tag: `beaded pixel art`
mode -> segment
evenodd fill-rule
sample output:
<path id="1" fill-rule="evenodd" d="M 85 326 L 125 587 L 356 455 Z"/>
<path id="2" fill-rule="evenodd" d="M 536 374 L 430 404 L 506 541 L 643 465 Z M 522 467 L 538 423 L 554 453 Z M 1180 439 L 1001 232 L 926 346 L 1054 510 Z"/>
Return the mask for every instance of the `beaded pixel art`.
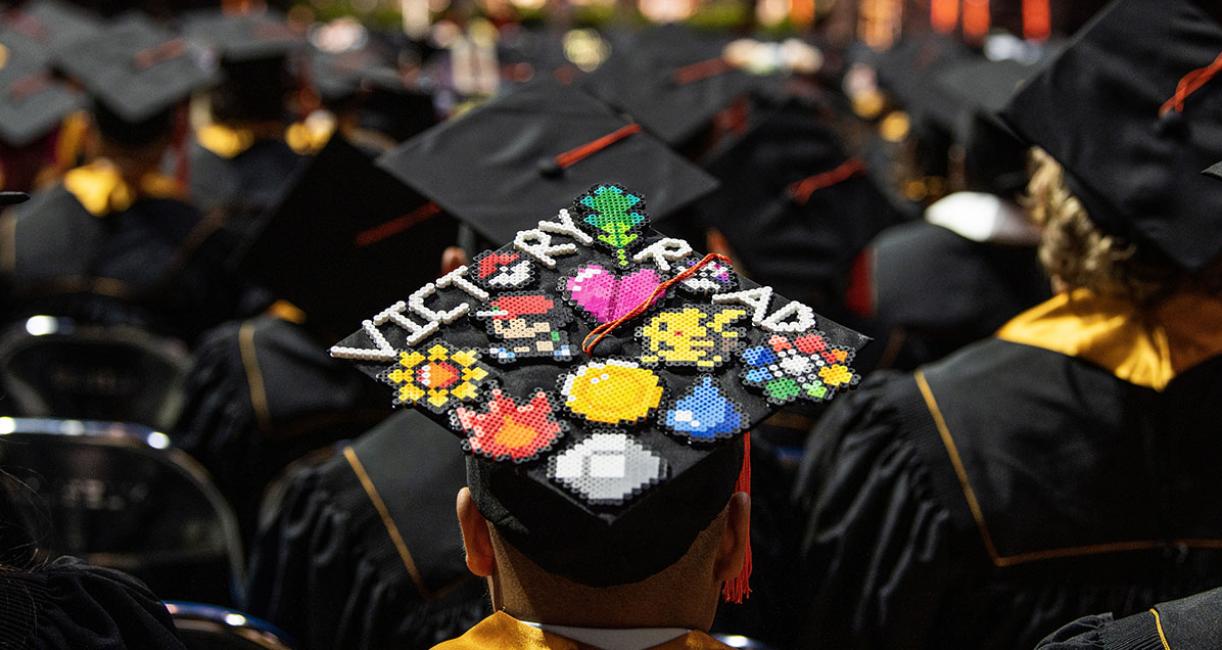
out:
<path id="1" fill-rule="evenodd" d="M 555 409 L 548 394 L 538 388 L 525 403 L 519 403 L 501 389 L 497 388 L 490 391 L 482 410 L 460 406 L 451 413 L 452 425 L 468 435 L 463 445 L 466 450 L 492 460 L 519 463 L 536 459 L 551 448 L 563 435 L 567 425 L 555 418 Z"/>
<path id="2" fill-rule="evenodd" d="M 708 296 L 732 291 L 738 287 L 737 274 L 728 266 L 718 261 L 713 260 L 703 266 L 692 275 L 679 283 L 680 288 L 692 294 L 700 296 Z M 694 262 L 680 264 L 678 268 L 680 272 L 691 266 Z"/>
<path id="3" fill-rule="evenodd" d="M 529 259 L 520 252 L 491 250 L 483 252 L 476 256 L 471 263 L 472 279 L 481 286 L 492 291 L 519 289 L 529 286 L 537 279 L 537 273 Z"/>
<path id="4" fill-rule="evenodd" d="M 660 404 L 664 393 L 664 387 L 660 378 L 655 372 L 632 361 L 609 358 L 604 360 L 588 362 L 561 376 L 559 386 L 564 405 L 570 412 L 592 423 L 630 426 L 645 420 Z"/>
<path id="5" fill-rule="evenodd" d="M 578 267 L 574 274 L 561 279 L 559 289 L 582 314 L 596 323 L 607 323 L 615 321 L 626 315 L 643 302 L 661 285 L 664 279 L 657 270 L 650 268 L 640 268 L 626 274 L 620 275 L 596 263 L 588 263 Z M 655 298 L 654 305 L 665 296 Z"/>
<path id="6" fill-rule="evenodd" d="M 643 197 L 634 194 L 620 186 L 612 184 L 597 185 L 578 199 L 575 205 L 581 216 L 580 221 L 581 227 L 594 236 L 597 242 L 611 251 L 619 268 L 627 268 L 630 263 L 628 253 L 641 239 L 640 231 L 646 222 L 645 207 Z"/>
<path id="7" fill-rule="evenodd" d="M 760 388 L 769 402 L 780 405 L 800 399 L 816 402 L 830 400 L 838 390 L 857 384 L 861 378 L 849 365 L 853 355 L 852 350 L 830 344 L 822 333 L 807 333 L 796 336 L 777 334 L 770 335 L 764 345 L 752 346 L 742 352 L 741 380 L 745 385 Z"/>
<path id="8" fill-rule="evenodd" d="M 609 431 L 597 431 L 569 448 L 549 457 L 547 476 L 590 505 L 609 506 L 625 504 L 666 478 L 669 467 L 666 460 L 625 433 Z"/>
<path id="9" fill-rule="evenodd" d="M 735 436 L 746 429 L 749 421 L 742 406 L 727 396 L 715 377 L 702 375 L 669 406 L 663 410 L 659 418 L 660 423 L 665 429 L 696 442 L 710 442 Z"/>
<path id="10" fill-rule="evenodd" d="M 571 320 L 568 307 L 554 297 L 541 292 L 513 292 L 499 295 L 491 300 L 481 309 L 475 313 L 475 317 L 483 321 L 490 337 L 494 339 L 487 352 L 496 360 L 504 363 L 516 361 L 521 358 L 548 358 L 558 361 L 570 361 L 577 352 L 564 328 Z"/>
<path id="11" fill-rule="evenodd" d="M 491 375 L 491 369 L 479 362 L 479 354 L 474 350 L 453 348 L 442 340 L 433 344 L 423 353 L 417 350 L 401 352 L 398 362 L 378 375 L 396 390 L 394 405 L 422 406 L 440 414 L 460 402 L 474 400 L 479 396 L 484 385 Z"/>
<path id="12" fill-rule="evenodd" d="M 745 330 L 730 326 L 748 315 L 744 308 L 706 305 L 691 305 L 659 311 L 635 331 L 642 348 L 640 362 L 651 366 L 660 363 L 670 366 L 689 366 L 704 370 L 717 368 L 734 359 L 734 354 L 746 338 Z"/>

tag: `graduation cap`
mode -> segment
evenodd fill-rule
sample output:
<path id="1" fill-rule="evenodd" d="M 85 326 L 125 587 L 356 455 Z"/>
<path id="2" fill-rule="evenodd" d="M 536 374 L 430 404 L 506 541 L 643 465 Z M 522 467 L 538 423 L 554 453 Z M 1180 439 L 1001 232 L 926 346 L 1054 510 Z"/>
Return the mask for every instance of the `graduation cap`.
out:
<path id="1" fill-rule="evenodd" d="M 103 29 L 103 20 L 81 8 L 59 0 L 35 0 L 23 4 L 20 8 L 10 9 L 0 19 L 0 42 L 11 50 L 16 50 L 47 62 L 64 49 L 82 40 L 93 36 Z"/>
<path id="2" fill-rule="evenodd" d="M 402 283 L 411 286 L 424 283 L 437 275 L 443 250 L 457 241 L 457 223 L 434 204 L 375 166 L 365 154 L 340 136 L 333 136 L 322 150 L 313 157 L 263 225 L 241 258 L 244 272 L 305 311 L 308 326 L 321 336 L 333 337 L 346 331 L 352 324 L 393 302 Z M 371 281 L 375 278 L 395 278 L 394 282 Z"/>
<path id="3" fill-rule="evenodd" d="M 94 100 L 94 114 L 100 130 L 110 137 L 134 144 L 142 143 L 165 134 L 172 126 L 173 109 L 193 92 L 212 83 L 215 72 L 207 67 L 201 51 L 183 38 L 158 26 L 140 14 L 128 14 L 94 36 L 77 42 L 62 52 L 59 58 L 61 67 L 84 86 Z"/>
<path id="4" fill-rule="evenodd" d="M 984 58 L 951 64 L 937 75 L 933 82 L 952 98 L 950 104 L 960 108 L 950 119 L 956 141 L 964 147 L 966 172 L 970 189 L 982 189 L 1001 196 L 1011 196 L 1023 190 L 1027 180 L 1027 147 L 1000 119 L 999 115 L 1021 84 L 1037 70 L 1037 66 L 1012 60 L 992 61 Z"/>
<path id="5" fill-rule="evenodd" d="M 186 18 L 183 29 L 188 36 L 206 44 L 216 52 L 225 64 L 266 59 L 284 58 L 306 44 L 302 34 L 292 29 L 281 13 L 269 10 L 255 12 L 233 13 L 216 10 L 197 11 Z"/>
<path id="6" fill-rule="evenodd" d="M 393 60 L 375 46 L 370 45 L 340 52 L 330 52 L 318 50 L 311 50 L 310 66 L 311 72 L 310 77 L 324 103 L 331 104 L 342 102 L 359 94 L 362 89 L 365 80 L 383 70 L 395 73 Z"/>
<path id="7" fill-rule="evenodd" d="M 539 80 L 522 86 L 454 120 L 424 132 L 379 159 L 380 165 L 492 241 L 504 241 L 539 220 L 538 205 L 562 205 L 593 183 L 612 178 L 650 195 L 655 217 L 662 220 L 715 188 L 716 181 L 593 97 L 550 80 Z"/>
<path id="8" fill-rule="evenodd" d="M 1222 181 L 1222 162 L 1219 162 L 1212 165 L 1208 168 L 1202 171 L 1201 173 L 1213 177 Z"/>
<path id="9" fill-rule="evenodd" d="M 723 57 L 724 41 L 704 37 L 681 25 L 669 25 L 642 31 L 613 45 L 611 57 L 600 67 L 581 81 L 581 87 L 600 99 L 630 115 L 654 135 L 673 146 L 684 146 L 713 123 L 715 116 L 738 101 L 749 97 L 763 85 L 761 78 L 737 69 Z"/>
<path id="10" fill-rule="evenodd" d="M 536 221 L 508 238 L 512 243 L 477 256 L 471 264 L 414 290 L 405 286 L 399 301 L 368 315 L 361 328 L 330 349 L 333 356 L 350 360 L 391 389 L 396 405 L 415 407 L 455 433 L 468 455 L 468 484 L 478 508 L 508 542 L 546 570 L 587 585 L 606 586 L 645 580 L 678 560 L 742 485 L 745 433 L 782 405 L 798 402 L 825 403 L 858 381 L 851 360 L 867 339 L 738 274 L 719 256 L 700 256 L 686 241 L 665 237 L 650 228 L 646 197 L 625 186 L 601 182 L 573 200 L 537 206 Z M 726 597 L 742 596 L 744 584 L 728 587 Z"/>
<path id="11" fill-rule="evenodd" d="M 868 173 L 863 161 L 847 155 L 838 138 L 813 108 L 795 100 L 776 108 L 761 117 L 757 125 L 707 168 L 723 185 L 700 204 L 700 212 L 709 225 L 724 233 L 744 271 L 753 277 L 801 300 L 822 302 L 833 299 L 838 291 L 837 284 L 850 267 L 852 259 L 878 232 L 901 218 Z"/>
<path id="12" fill-rule="evenodd" d="M 1002 116 L 1024 140 L 1049 152 L 1065 169 L 1067 183 L 1098 227 L 1107 233 L 1151 246 L 1185 269 L 1195 272 L 1217 258 L 1222 249 L 1222 194 L 1198 172 L 1222 158 L 1222 79 L 1215 79 L 1222 50 L 1222 26 L 1191 0 L 1123 0 L 1108 7 L 1018 92 Z"/>
<path id="13" fill-rule="evenodd" d="M 7 58 L 0 70 L 0 139 L 4 144 L 14 147 L 23 147 L 56 129 L 65 117 L 84 106 L 86 98 L 82 93 L 55 79 L 47 66 L 38 59 L 24 58 L 15 51 L 10 50 Z"/>

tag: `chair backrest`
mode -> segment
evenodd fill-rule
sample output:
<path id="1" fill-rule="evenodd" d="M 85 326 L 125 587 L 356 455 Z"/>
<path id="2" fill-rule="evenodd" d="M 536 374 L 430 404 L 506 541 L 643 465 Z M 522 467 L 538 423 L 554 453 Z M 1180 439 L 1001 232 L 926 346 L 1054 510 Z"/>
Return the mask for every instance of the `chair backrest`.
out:
<path id="1" fill-rule="evenodd" d="M 173 618 L 181 639 L 189 650 L 291 650 L 292 646 L 286 634 L 267 622 L 237 611 L 212 605 L 180 601 L 165 602 L 167 608 Z"/>
<path id="2" fill-rule="evenodd" d="M 0 418 L 0 467 L 25 481 L 41 499 L 50 523 L 39 544 L 53 553 L 80 556 L 97 565 L 120 569 L 143 579 L 159 596 L 233 602 L 242 584 L 242 552 L 235 517 L 202 468 L 181 450 L 171 448 L 169 438 L 161 432 L 135 425 L 72 420 Z"/>
<path id="3" fill-rule="evenodd" d="M 155 336 L 140 329 L 124 326 L 109 327 L 79 326 L 70 320 L 35 315 L 11 329 L 0 340 L 0 381 L 17 408 L 17 415 L 28 417 L 50 416 L 139 423 L 161 428 L 171 426 L 181 407 L 181 389 L 189 364 L 189 354 L 180 342 Z"/>
<path id="4" fill-rule="evenodd" d="M 747 650 L 773 650 L 773 647 L 760 641 L 740 635 L 728 634 L 712 634 L 715 639 L 732 648 Z"/>

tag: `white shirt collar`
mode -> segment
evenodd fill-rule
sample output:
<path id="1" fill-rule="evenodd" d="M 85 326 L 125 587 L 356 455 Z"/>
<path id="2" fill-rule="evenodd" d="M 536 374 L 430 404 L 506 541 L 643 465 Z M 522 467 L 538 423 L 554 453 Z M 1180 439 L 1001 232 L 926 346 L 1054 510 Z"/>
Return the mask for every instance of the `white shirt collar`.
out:
<path id="1" fill-rule="evenodd" d="M 1012 245 L 1035 246 L 1039 241 L 1040 234 L 1037 227 L 1031 223 L 1021 208 L 1013 203 L 991 194 L 975 192 L 956 192 L 937 201 L 926 208 L 925 221 L 943 227 L 965 238 L 973 241 Z"/>
<path id="2" fill-rule="evenodd" d="M 690 630 L 683 628 L 625 628 L 621 629 L 580 627 L 549 625 L 526 621 L 521 621 L 526 624 L 552 634 L 559 635 L 578 642 L 605 650 L 644 650 L 660 645 L 689 633 Z"/>

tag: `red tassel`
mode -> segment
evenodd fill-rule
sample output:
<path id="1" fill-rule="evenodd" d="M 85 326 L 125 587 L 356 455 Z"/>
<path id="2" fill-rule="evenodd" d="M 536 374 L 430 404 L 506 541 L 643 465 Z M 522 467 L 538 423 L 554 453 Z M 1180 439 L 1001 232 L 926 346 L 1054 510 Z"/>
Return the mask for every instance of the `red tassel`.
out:
<path id="1" fill-rule="evenodd" d="M 752 571 L 752 554 L 750 538 L 750 513 L 748 509 L 747 518 L 748 533 L 743 567 L 738 576 L 723 584 L 723 599 L 728 603 L 741 604 L 751 593 L 749 582 Z M 751 491 L 751 435 L 749 431 L 743 434 L 743 458 L 740 472 L 735 485 L 735 493 L 744 492 L 750 495 Z"/>

